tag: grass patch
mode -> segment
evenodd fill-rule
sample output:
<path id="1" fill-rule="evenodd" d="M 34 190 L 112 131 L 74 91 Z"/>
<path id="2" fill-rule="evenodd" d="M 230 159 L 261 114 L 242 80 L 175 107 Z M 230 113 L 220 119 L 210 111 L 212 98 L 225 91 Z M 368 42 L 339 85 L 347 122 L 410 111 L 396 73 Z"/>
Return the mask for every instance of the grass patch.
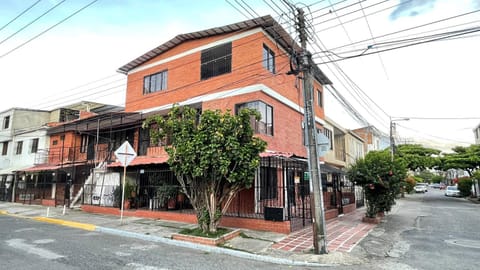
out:
<path id="1" fill-rule="evenodd" d="M 210 238 L 218 238 L 218 237 L 228 233 L 232 231 L 231 230 L 224 228 L 217 228 L 217 232 L 215 233 L 203 233 L 203 232 L 200 228 L 196 228 L 192 229 L 187 228 L 180 231 L 179 234 L 182 234 L 196 236 Z"/>

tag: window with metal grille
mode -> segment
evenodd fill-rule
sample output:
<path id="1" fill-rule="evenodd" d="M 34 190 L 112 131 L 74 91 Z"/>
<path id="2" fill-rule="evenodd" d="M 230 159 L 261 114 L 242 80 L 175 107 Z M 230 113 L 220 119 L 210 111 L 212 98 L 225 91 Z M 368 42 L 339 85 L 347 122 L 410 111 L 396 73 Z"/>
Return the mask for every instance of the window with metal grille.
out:
<path id="1" fill-rule="evenodd" d="M 162 90 L 166 90 L 167 88 L 168 73 L 167 70 L 161 72 L 147 76 L 144 77 L 143 94 L 147 94 L 157 92 Z"/>
<path id="2" fill-rule="evenodd" d="M 326 128 L 324 128 L 323 132 L 325 136 L 329 138 L 330 140 L 330 150 L 333 150 L 333 132 L 330 130 Z"/>
<path id="3" fill-rule="evenodd" d="M 38 147 L 39 139 L 37 138 L 33 139 L 32 140 L 31 146 L 30 153 L 37 153 L 38 149 Z"/>
<path id="4" fill-rule="evenodd" d="M 265 45 L 263 45 L 263 67 L 270 71 L 271 73 L 275 73 L 275 55 L 273 51 Z"/>
<path id="5" fill-rule="evenodd" d="M 277 169 L 273 167 L 266 167 L 262 166 L 261 168 L 260 166 L 260 198 L 261 200 L 268 199 L 272 199 L 277 198 L 277 191 L 278 187 L 277 178 Z"/>
<path id="6" fill-rule="evenodd" d="M 201 80 L 204 80 L 227 73 L 230 73 L 232 69 L 232 43 L 231 42 L 224 44 L 220 45 L 201 51 Z"/>
<path id="7" fill-rule="evenodd" d="M 84 153 L 87 152 L 88 145 L 89 141 L 89 136 L 86 134 L 82 134 L 81 136 L 81 140 L 80 153 Z"/>
<path id="8" fill-rule="evenodd" d="M 261 118 L 258 120 L 252 119 L 252 127 L 255 133 L 264 134 L 273 136 L 273 107 L 261 101 L 255 101 L 236 105 L 236 113 L 238 114 L 241 109 L 247 108 L 257 110 L 260 114 Z"/>
<path id="9" fill-rule="evenodd" d="M 22 153 L 23 145 L 23 141 L 18 141 L 16 147 L 16 154 L 19 155 Z"/>

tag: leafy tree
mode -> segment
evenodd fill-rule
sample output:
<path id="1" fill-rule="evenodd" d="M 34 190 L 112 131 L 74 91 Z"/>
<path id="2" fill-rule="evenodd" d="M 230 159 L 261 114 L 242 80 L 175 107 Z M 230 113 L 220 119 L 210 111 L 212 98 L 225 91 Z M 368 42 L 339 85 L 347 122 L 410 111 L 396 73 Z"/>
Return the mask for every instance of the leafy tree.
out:
<path id="1" fill-rule="evenodd" d="M 406 168 L 402 160 L 397 160 L 391 161 L 391 157 L 389 151 L 370 151 L 364 158 L 357 160 L 357 162 L 348 169 L 347 174 L 349 178 L 353 180 L 357 184 L 363 186 L 367 203 L 367 217 L 375 217 L 378 212 L 383 211 L 390 211 L 397 195 L 400 191 L 400 187 L 403 183 L 406 176 Z"/>
<path id="2" fill-rule="evenodd" d="M 462 169 L 468 172 L 471 177 L 476 169 L 480 167 L 480 145 L 473 145 L 466 147 L 458 146 L 452 149 L 455 152 L 450 154 L 446 154 L 441 158 L 441 162 L 439 165 L 440 168 L 445 171 L 449 169 Z"/>
<path id="3" fill-rule="evenodd" d="M 228 111 L 224 113 L 217 111 L 204 111 L 199 118 L 196 110 L 189 107 L 182 107 L 174 106 L 167 117 L 157 115 L 149 118 L 144 122 L 143 127 L 150 127 L 150 135 L 154 142 L 168 137 L 173 143 L 165 148 L 169 156 L 168 164 L 175 174 L 185 194 L 189 198 L 196 213 L 199 226 L 204 233 L 215 233 L 222 216 L 229 207 L 234 197 L 241 189 L 250 187 L 253 181 L 255 172 L 259 165 L 259 154 L 265 150 L 266 142 L 254 136 L 250 123 L 252 117 L 259 119 L 260 115 L 255 111 L 244 109 L 237 116 L 233 115 Z"/>
<path id="4" fill-rule="evenodd" d="M 458 188 L 460 192 L 461 196 L 465 197 L 471 195 L 471 191 L 473 182 L 471 178 L 469 177 L 462 177 L 464 178 L 460 178 L 458 182 Z"/>
<path id="5" fill-rule="evenodd" d="M 421 170 L 425 170 L 427 168 L 432 168 L 438 164 L 438 160 L 437 156 L 442 152 L 439 150 L 424 147 L 418 144 L 406 144 L 404 145 L 399 145 L 397 149 L 397 157 L 401 159 L 405 162 L 407 168 L 413 171 Z"/>
<path id="6" fill-rule="evenodd" d="M 474 176 L 475 171 L 480 167 L 480 145 L 474 144 L 467 147 L 458 146 L 452 149 L 455 152 L 450 154 L 445 154 L 441 159 L 439 166 L 439 168 L 445 171 L 449 169 L 461 169 L 467 171 L 471 177 Z M 475 181 L 478 183 L 478 179 L 474 177 Z M 477 194 L 478 190 L 474 190 L 475 194 Z"/>
<path id="7" fill-rule="evenodd" d="M 432 183 L 441 183 L 444 179 L 444 177 L 439 175 L 434 175 L 431 180 Z"/>

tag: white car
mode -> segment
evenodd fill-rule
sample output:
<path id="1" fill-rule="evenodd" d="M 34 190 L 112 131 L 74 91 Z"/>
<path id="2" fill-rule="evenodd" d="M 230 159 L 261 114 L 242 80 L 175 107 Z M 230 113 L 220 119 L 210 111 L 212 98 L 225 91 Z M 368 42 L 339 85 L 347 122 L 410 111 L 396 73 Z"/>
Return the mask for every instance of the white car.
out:
<path id="1" fill-rule="evenodd" d="M 414 191 L 417 193 L 423 193 L 427 192 L 427 184 L 423 183 L 417 183 L 415 187 L 414 186 Z"/>
<path id="2" fill-rule="evenodd" d="M 460 192 L 457 187 L 458 186 L 447 186 L 445 190 L 445 196 L 451 196 L 460 197 Z"/>

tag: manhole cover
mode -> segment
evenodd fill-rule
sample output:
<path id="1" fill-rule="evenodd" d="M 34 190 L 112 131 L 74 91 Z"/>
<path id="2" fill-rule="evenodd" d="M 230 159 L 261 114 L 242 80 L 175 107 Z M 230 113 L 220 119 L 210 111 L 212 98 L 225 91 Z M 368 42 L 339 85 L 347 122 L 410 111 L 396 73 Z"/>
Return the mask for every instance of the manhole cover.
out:
<path id="1" fill-rule="evenodd" d="M 452 239 L 448 240 L 445 240 L 446 243 L 460 246 L 470 248 L 479 248 L 480 250 L 480 241 L 473 240 L 459 239 Z"/>

